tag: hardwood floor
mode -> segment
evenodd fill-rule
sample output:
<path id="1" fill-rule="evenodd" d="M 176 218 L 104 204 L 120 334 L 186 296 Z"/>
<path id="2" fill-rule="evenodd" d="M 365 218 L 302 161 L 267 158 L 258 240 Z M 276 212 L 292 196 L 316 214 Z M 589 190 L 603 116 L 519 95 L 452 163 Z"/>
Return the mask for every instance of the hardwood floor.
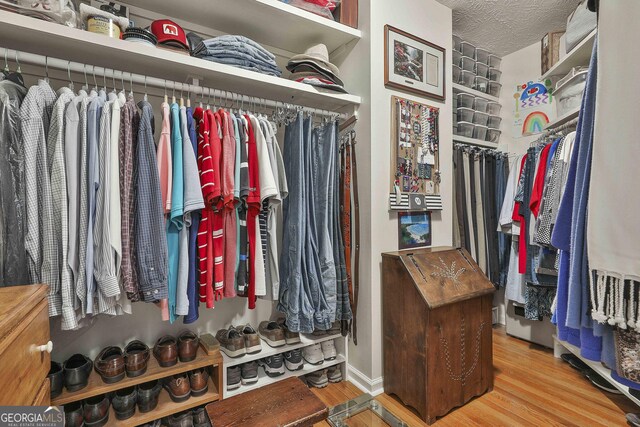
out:
<path id="1" fill-rule="evenodd" d="M 640 412 L 639 408 L 623 396 L 606 393 L 594 387 L 581 374 L 559 359 L 555 359 L 551 350 L 506 335 L 502 327 L 493 331 L 495 382 L 493 391 L 475 399 L 464 406 L 454 410 L 432 425 L 439 426 L 614 426 L 625 426 L 625 412 Z M 350 382 L 345 381 L 322 389 L 313 389 L 314 393 L 330 407 L 354 398 L 363 393 Z M 418 416 L 394 397 L 383 394 L 376 398 L 389 410 L 411 426 L 425 426 Z M 378 426 L 375 420 L 362 417 L 351 426 Z M 327 427 L 328 423 L 321 423 L 316 427 Z"/>

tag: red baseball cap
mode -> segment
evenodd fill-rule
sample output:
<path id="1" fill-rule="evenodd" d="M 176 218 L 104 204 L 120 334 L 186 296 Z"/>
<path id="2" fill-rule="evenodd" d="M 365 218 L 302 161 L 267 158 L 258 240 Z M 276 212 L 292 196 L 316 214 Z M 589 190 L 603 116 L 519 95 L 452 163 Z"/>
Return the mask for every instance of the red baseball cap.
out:
<path id="1" fill-rule="evenodd" d="M 166 45 L 173 46 L 180 48 L 189 49 L 185 32 L 179 25 L 172 21 L 167 19 L 152 21 L 151 28 L 151 32 L 158 38 L 158 43 Z"/>

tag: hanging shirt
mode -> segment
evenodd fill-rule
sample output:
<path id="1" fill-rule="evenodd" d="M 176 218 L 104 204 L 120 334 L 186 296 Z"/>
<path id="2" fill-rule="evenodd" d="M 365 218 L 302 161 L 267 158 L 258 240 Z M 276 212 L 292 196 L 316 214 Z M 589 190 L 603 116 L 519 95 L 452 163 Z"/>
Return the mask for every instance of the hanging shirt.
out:
<path id="1" fill-rule="evenodd" d="M 236 142 L 233 123 L 233 120 L 227 112 L 220 110 L 221 124 L 223 136 L 222 141 L 221 174 L 222 198 L 223 206 L 222 210 L 223 218 L 224 254 L 224 298 L 236 297 L 235 286 L 237 240 L 235 198 L 235 180 Z"/>
<path id="2" fill-rule="evenodd" d="M 239 193 L 240 201 L 237 208 L 238 214 L 238 264 L 236 276 L 236 289 L 237 295 L 248 296 L 248 253 L 249 251 L 247 229 L 247 209 L 248 211 L 247 199 L 249 192 L 248 165 L 247 144 L 248 140 L 247 129 L 245 125 L 244 117 L 237 117 L 236 119 L 238 130 L 238 138 L 240 141 L 240 180 L 238 185 L 240 189 Z"/>
<path id="3" fill-rule="evenodd" d="M 257 218 L 261 209 L 260 184 L 260 176 L 258 158 L 258 152 L 256 141 L 255 131 L 249 115 L 244 115 L 247 124 L 248 144 L 247 142 L 249 193 L 247 199 L 248 212 L 247 215 L 247 231 L 249 248 L 248 257 L 249 282 L 248 289 L 249 308 L 254 310 L 257 291 L 257 275 L 256 271 L 263 263 L 262 258 L 257 258 L 258 250 L 255 245 L 259 245 L 259 230 L 257 226 Z"/>
<path id="4" fill-rule="evenodd" d="M 69 88 L 64 87 L 59 90 L 59 95 L 53 107 L 47 141 L 47 147 L 48 169 L 50 174 L 51 184 L 52 217 L 53 233 L 47 238 L 57 246 L 56 250 L 59 256 L 57 269 L 59 273 L 60 295 L 55 298 L 56 304 L 60 301 L 60 306 L 54 309 L 63 315 L 62 322 L 62 329 L 73 329 L 77 327 L 75 312 L 73 308 L 75 301 L 75 294 L 72 281 L 72 273 L 68 263 L 68 224 L 67 189 L 64 155 L 64 114 L 67 106 L 75 96 Z"/>
<path id="5" fill-rule="evenodd" d="M 183 323 L 192 323 L 199 317 L 196 281 L 197 261 L 197 235 L 200 219 L 200 211 L 205 207 L 201 188 L 197 163 L 197 139 L 192 112 L 191 108 L 182 107 L 180 113 L 183 144 L 184 199 L 184 226 L 180 236 L 181 238 L 177 309 L 178 314 L 182 307 L 187 307 Z M 183 256 L 183 231 L 186 231 L 187 248 L 186 256 Z M 182 286 L 185 290 L 186 303 L 182 303 L 180 299 Z"/>
<path id="6" fill-rule="evenodd" d="M 172 180 L 171 136 L 170 119 L 169 105 L 163 102 L 161 107 L 162 113 L 162 124 L 161 135 L 157 147 L 157 162 L 160 180 L 163 208 L 165 214 L 170 214 L 171 210 Z"/>
<path id="7" fill-rule="evenodd" d="M 207 308 L 213 308 L 214 303 L 213 290 L 213 253 L 212 234 L 213 230 L 212 211 L 212 204 L 215 184 L 213 180 L 213 165 L 211 153 L 209 121 L 205 110 L 201 108 L 195 108 L 194 117 L 198 123 L 198 145 L 197 160 L 200 177 L 200 181 L 205 207 L 202 212 L 197 237 L 199 268 L 199 276 L 198 280 L 200 302 L 205 302 Z"/>
<path id="8" fill-rule="evenodd" d="M 169 296 L 168 300 L 169 308 L 169 319 L 172 324 L 176 319 L 178 314 L 176 310 L 178 276 L 180 248 L 179 234 L 183 227 L 183 196 L 184 189 L 183 182 L 183 169 L 182 154 L 183 146 L 180 122 L 180 113 L 178 103 L 172 103 L 170 109 L 170 129 L 172 170 L 171 203 L 170 217 L 167 223 L 167 241 L 169 262 L 168 269 L 169 279 L 168 286 Z M 186 314 L 189 308 L 181 307 L 181 314 Z M 185 300 L 183 297 L 182 301 L 184 304 Z"/>
<path id="9" fill-rule="evenodd" d="M 210 131 L 210 141 L 212 157 L 214 186 L 214 195 L 212 217 L 213 240 L 212 238 L 214 263 L 213 268 L 213 275 L 214 297 L 216 301 L 222 299 L 224 292 L 224 224 L 221 176 L 222 150 L 222 126 L 220 114 L 207 110 L 207 116 L 209 121 Z"/>
<path id="10" fill-rule="evenodd" d="M 141 110 L 141 115 L 138 136 L 135 176 L 134 180 L 137 184 L 135 207 L 135 223 L 136 258 L 138 266 L 138 280 L 142 302 L 154 302 L 168 298 L 167 267 L 168 263 L 167 246 L 165 235 L 165 224 L 164 211 L 154 139 L 154 118 L 151 104 L 142 100 L 138 105 Z"/>

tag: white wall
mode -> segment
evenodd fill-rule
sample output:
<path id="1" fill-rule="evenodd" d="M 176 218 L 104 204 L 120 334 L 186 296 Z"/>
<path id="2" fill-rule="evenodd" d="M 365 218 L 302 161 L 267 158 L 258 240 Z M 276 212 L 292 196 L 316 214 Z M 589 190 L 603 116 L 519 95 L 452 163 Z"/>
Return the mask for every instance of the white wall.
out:
<path id="1" fill-rule="evenodd" d="M 362 374 L 351 379 L 370 384 L 361 384 L 372 391 L 379 391 L 382 375 L 382 323 L 381 278 L 381 253 L 397 250 L 397 215 L 388 212 L 388 204 L 391 146 L 391 96 L 396 95 L 440 108 L 440 163 L 442 180 L 441 189 L 444 211 L 432 214 L 433 246 L 452 245 L 452 161 L 452 132 L 451 73 L 449 57 L 452 43 L 452 23 L 451 10 L 433 0 L 401 0 L 397 1 L 373 0 L 369 2 L 361 2 L 360 27 L 368 34 L 363 41 L 370 41 L 371 62 L 369 94 L 360 93 L 366 100 L 359 113 L 362 129 L 369 120 L 370 131 L 362 130 L 359 135 L 371 135 L 370 141 L 360 137 L 359 156 L 360 196 L 362 217 L 361 238 L 362 252 L 361 256 L 360 309 L 358 316 L 359 343 L 357 347 L 351 346 L 349 354 L 350 365 Z M 446 102 L 442 103 L 384 87 L 384 27 L 386 23 L 445 48 L 447 53 L 446 81 L 447 85 Z M 366 60 L 359 75 L 366 81 Z M 362 53 L 366 53 L 367 47 L 362 47 Z M 368 22 L 364 21 L 370 13 Z M 366 149 L 369 153 L 360 153 Z"/>

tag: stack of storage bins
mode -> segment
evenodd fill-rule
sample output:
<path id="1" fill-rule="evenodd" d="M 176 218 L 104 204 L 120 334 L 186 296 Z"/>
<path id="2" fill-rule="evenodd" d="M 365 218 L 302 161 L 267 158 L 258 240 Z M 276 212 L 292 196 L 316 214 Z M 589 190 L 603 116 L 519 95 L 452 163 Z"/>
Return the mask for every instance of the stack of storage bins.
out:
<path id="1" fill-rule="evenodd" d="M 453 82 L 497 98 L 500 96 L 501 86 L 500 82 L 501 74 L 500 67 L 501 59 L 483 48 L 477 48 L 470 43 L 454 35 L 453 40 L 453 69 L 452 78 Z M 497 143 L 500 136 L 500 104 L 481 97 L 476 97 L 468 93 L 461 92 L 454 95 L 453 128 L 454 135 L 462 136 Z"/>

